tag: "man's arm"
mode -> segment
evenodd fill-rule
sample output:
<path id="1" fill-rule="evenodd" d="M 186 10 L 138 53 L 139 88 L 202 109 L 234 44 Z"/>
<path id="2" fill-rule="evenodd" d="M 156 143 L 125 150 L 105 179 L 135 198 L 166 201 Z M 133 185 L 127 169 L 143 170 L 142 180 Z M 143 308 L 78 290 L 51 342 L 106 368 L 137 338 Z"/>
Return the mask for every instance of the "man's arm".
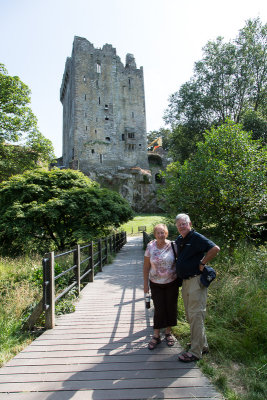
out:
<path id="1" fill-rule="evenodd" d="M 201 261 L 200 265 L 199 266 L 200 271 L 203 271 L 204 267 L 204 265 L 208 263 L 210 261 L 217 255 L 220 250 L 219 246 L 216 245 L 210 249 L 205 255 Z"/>

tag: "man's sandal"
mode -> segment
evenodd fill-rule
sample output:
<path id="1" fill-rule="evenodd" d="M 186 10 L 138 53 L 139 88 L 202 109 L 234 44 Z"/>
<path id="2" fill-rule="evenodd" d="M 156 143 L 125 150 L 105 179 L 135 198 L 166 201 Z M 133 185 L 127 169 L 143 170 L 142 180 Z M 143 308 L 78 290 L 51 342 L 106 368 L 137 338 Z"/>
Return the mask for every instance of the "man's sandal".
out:
<path id="1" fill-rule="evenodd" d="M 170 347 L 174 345 L 175 341 L 171 333 L 167 333 L 166 335 L 165 333 L 165 338 L 167 345 L 168 346 Z"/>
<path id="2" fill-rule="evenodd" d="M 209 353 L 209 348 L 210 347 L 204 346 L 202 351 L 202 355 L 205 355 Z M 191 346 L 191 345 L 190 341 L 188 344 L 187 342 L 187 350 L 190 350 Z"/>
<path id="3" fill-rule="evenodd" d="M 192 354 L 188 352 L 185 352 L 183 353 L 178 356 L 178 360 L 182 362 L 187 363 L 195 361 L 197 361 L 200 359 L 198 358 Z"/>
<path id="4" fill-rule="evenodd" d="M 161 343 L 161 341 L 160 337 L 157 337 L 153 336 L 148 345 L 148 349 L 151 350 L 153 350 L 157 345 Z"/>

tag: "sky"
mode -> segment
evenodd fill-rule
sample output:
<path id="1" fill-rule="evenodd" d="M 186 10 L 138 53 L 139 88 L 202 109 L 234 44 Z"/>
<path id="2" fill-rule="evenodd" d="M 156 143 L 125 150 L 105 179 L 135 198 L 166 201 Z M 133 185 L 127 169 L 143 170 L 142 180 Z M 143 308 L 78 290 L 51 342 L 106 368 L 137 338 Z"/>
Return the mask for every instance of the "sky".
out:
<path id="1" fill-rule="evenodd" d="M 202 58 L 202 48 L 210 41 L 215 41 L 219 35 L 226 41 L 233 40 L 248 19 L 260 17 L 262 23 L 267 23 L 267 4 L 265 0 L 88 0 L 0 0 L 0 62 L 6 66 L 9 75 L 18 76 L 31 90 L 31 107 L 38 120 L 38 128 L 44 136 L 52 141 L 57 158 L 62 155 L 62 106 L 59 98 L 59 94 L 66 58 L 71 56 L 74 36 L 84 37 L 100 49 L 107 43 L 112 44 L 124 65 L 127 52 L 133 54 L 138 68 L 143 65 L 145 89 L 147 132 L 164 127 L 163 115 L 168 105 L 168 97 L 193 76 L 194 63 Z"/>

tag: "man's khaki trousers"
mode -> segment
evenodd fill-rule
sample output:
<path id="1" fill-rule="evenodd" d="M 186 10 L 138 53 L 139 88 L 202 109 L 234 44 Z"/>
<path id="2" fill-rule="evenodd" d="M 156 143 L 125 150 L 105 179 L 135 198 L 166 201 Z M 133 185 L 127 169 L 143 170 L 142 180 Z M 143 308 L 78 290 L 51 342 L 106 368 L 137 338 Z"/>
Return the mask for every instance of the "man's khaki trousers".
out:
<path id="1" fill-rule="evenodd" d="M 191 346 L 189 351 L 198 358 L 202 358 L 202 352 L 204 347 L 208 349 L 208 345 L 206 337 L 204 323 L 206 311 L 207 293 L 207 288 L 203 286 L 200 282 L 200 275 L 184 280 L 182 286 L 182 295 L 184 303 L 185 311 L 187 320 L 190 326 L 191 338 Z"/>

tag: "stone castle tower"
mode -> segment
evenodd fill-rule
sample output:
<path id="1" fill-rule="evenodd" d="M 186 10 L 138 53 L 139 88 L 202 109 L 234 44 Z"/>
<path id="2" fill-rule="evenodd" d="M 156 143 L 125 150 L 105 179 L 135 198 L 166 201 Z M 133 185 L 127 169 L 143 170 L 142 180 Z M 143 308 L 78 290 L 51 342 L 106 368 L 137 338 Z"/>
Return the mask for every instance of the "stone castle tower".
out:
<path id="1" fill-rule="evenodd" d="M 102 49 L 96 49 L 88 40 L 75 36 L 73 45 L 72 56 L 67 59 L 60 94 L 60 99 L 63 105 L 63 164 L 68 167 L 78 168 L 89 176 L 102 171 L 117 172 L 119 167 L 135 167 L 148 168 L 147 153 L 145 103 L 143 73 L 143 68 L 137 69 L 133 55 L 127 54 L 125 68 L 116 53 L 116 49 L 107 43 Z"/>
<path id="2" fill-rule="evenodd" d="M 157 210 L 155 194 L 156 188 L 155 177 L 162 163 L 160 158 L 159 165 L 155 165 L 155 160 L 149 165 L 149 156 L 147 152 L 146 121 L 143 68 L 137 69 L 133 54 L 127 54 L 125 67 L 116 53 L 116 49 L 109 44 L 105 44 L 102 49 L 94 48 L 93 44 L 84 38 L 74 37 L 72 56 L 66 60 L 65 69 L 59 96 L 63 106 L 63 151 L 62 162 L 64 167 L 78 169 L 104 186 L 117 191 L 128 200 L 135 210 L 144 212 Z"/>

